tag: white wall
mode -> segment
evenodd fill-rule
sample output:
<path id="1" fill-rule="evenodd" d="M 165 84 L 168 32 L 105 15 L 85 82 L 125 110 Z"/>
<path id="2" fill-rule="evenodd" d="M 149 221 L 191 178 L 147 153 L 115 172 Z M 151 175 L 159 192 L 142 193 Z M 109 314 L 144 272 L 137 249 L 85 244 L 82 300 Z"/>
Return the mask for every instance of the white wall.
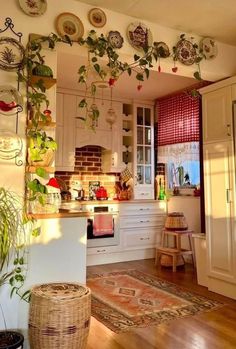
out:
<path id="1" fill-rule="evenodd" d="M 14 30 L 23 32 L 23 43 L 26 44 L 29 33 L 36 33 L 46 35 L 52 32 L 56 32 L 55 27 L 55 20 L 58 15 L 63 12 L 71 12 L 78 16 L 83 22 L 85 29 L 85 36 L 90 29 L 94 29 L 88 21 L 87 15 L 91 6 L 79 2 L 75 0 L 47 0 L 48 5 L 46 13 L 40 17 L 32 17 L 28 16 L 20 9 L 18 0 L 5 1 L 1 0 L 1 6 L 0 27 L 4 28 L 4 22 L 6 17 L 11 17 L 15 25 Z M 205 79 L 213 80 L 231 76 L 236 72 L 236 48 L 225 44 L 217 43 L 219 53 L 216 59 L 212 61 L 205 61 L 202 65 L 202 77 Z M 11 188 L 18 191 L 24 192 L 24 166 L 18 167 L 14 164 L 14 160 L 8 161 L 0 161 L 0 184 Z M 131 17 L 110 11 L 104 9 L 107 17 L 107 23 L 105 27 L 97 31 L 105 34 L 110 30 L 118 30 L 124 38 L 126 38 L 126 27 L 132 22 L 138 20 Z M 165 41 L 171 48 L 177 41 L 181 32 L 163 27 L 156 24 L 145 21 L 146 25 L 150 27 L 155 41 Z M 18 299 L 10 302 L 8 296 L 1 294 L 1 300 L 9 311 L 8 316 L 8 323 L 9 327 L 16 327 L 17 323 L 16 316 Z M 0 130 L 15 130 L 14 117 L 4 117 L 0 114 Z M 0 84 L 15 84 L 17 75 L 0 70 Z M 120 52 L 128 61 L 135 52 L 125 39 L 124 46 Z M 195 68 L 179 65 L 178 75 L 191 76 Z M 162 61 L 162 71 L 170 73 L 173 63 L 171 59 L 167 59 Z M 24 139 L 25 127 L 25 113 L 21 113 L 20 118 L 19 133 Z M 55 89 L 50 92 L 51 109 L 55 111 Z M 56 65 L 56 59 L 54 54 L 52 65 L 55 71 Z M 77 50 L 76 44 L 71 50 Z M 24 153 L 22 158 L 24 161 Z M 8 33 L 3 34 L 8 36 Z"/>

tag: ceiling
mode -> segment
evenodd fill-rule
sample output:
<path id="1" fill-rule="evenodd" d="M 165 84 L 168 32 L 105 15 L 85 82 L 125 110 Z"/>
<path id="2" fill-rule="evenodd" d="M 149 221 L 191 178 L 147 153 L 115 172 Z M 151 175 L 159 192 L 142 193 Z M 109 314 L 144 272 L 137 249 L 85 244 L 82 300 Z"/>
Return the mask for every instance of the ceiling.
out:
<path id="1" fill-rule="evenodd" d="M 156 71 L 150 71 L 149 79 L 143 82 L 141 90 L 137 90 L 138 82 L 134 76 L 128 77 L 127 73 L 122 75 L 115 84 L 113 91 L 113 97 L 120 98 L 134 99 L 151 100 L 165 96 L 172 93 L 186 88 L 195 84 L 196 84 L 196 79 L 187 77 L 165 73 L 159 73 Z M 87 63 L 86 59 L 73 53 L 63 52 L 58 52 L 57 81 L 57 86 L 77 90 L 84 89 L 78 83 L 78 68 L 82 65 Z M 104 96 L 109 96 L 109 89 L 104 89 Z"/>
<path id="2" fill-rule="evenodd" d="M 184 0 L 115 0 L 78 0 L 80 1 L 95 6 L 105 8 L 137 18 L 145 20 L 178 30 L 188 33 L 198 34 L 199 36 L 211 37 L 220 42 L 236 46 L 236 11 L 235 0 L 198 0 L 196 1 Z"/>

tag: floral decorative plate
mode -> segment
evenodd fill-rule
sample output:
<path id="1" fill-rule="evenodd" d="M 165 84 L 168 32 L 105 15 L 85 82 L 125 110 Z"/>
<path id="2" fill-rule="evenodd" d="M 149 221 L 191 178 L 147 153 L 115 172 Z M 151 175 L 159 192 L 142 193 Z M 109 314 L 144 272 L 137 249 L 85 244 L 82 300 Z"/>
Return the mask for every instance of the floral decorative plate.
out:
<path id="1" fill-rule="evenodd" d="M 23 100 L 22 96 L 16 88 L 10 85 L 3 85 L 1 86 L 0 87 L 0 114 L 8 115 L 12 115 L 17 113 L 18 111 L 22 111 L 22 108 Z"/>
<path id="2" fill-rule="evenodd" d="M 0 130 L 0 159 L 8 160 L 13 159 L 21 154 L 23 146 L 23 143 L 21 138 L 16 134 L 12 132 L 5 130 Z"/>
<path id="3" fill-rule="evenodd" d="M 97 8 L 93 8 L 89 11 L 88 16 L 88 18 L 91 24 L 95 27 L 103 27 L 106 23 L 106 16 L 104 12 L 101 9 Z"/>
<path id="4" fill-rule="evenodd" d="M 127 36 L 129 41 L 132 46 L 138 50 L 142 50 L 144 47 L 151 46 L 153 41 L 152 36 L 150 29 L 147 28 L 145 24 L 138 22 L 134 22 L 129 25 L 127 29 Z"/>
<path id="5" fill-rule="evenodd" d="M 63 37 L 66 35 L 72 40 L 70 41 L 77 41 L 83 36 L 84 32 L 84 27 L 81 21 L 78 17 L 71 13 L 61 13 L 56 19 L 56 28 L 59 35 Z"/>
<path id="6" fill-rule="evenodd" d="M 23 46 L 20 42 L 13 38 L 9 37 L 1 37 L 0 40 L 0 69 L 11 71 L 16 70 L 22 67 L 25 51 Z"/>
<path id="7" fill-rule="evenodd" d="M 216 44 L 214 40 L 210 38 L 205 38 L 201 41 L 200 46 L 201 49 L 203 54 L 207 60 L 213 59 L 217 56 L 218 50 Z"/>
<path id="8" fill-rule="evenodd" d="M 157 52 L 157 56 L 162 58 L 166 58 L 170 56 L 170 51 L 168 45 L 164 42 L 154 42 L 153 44 Z"/>
<path id="9" fill-rule="evenodd" d="M 19 3 L 21 8 L 27 15 L 32 16 L 40 16 L 44 14 L 47 8 L 47 1 L 45 0 L 19 0 Z"/>
<path id="10" fill-rule="evenodd" d="M 176 46 L 176 56 L 179 61 L 183 64 L 186 65 L 190 65 L 194 64 L 195 60 L 197 55 L 196 50 L 192 42 L 188 40 L 184 39 L 183 39 L 179 41 Z"/>
<path id="11" fill-rule="evenodd" d="M 118 48 L 118 49 L 122 47 L 123 45 L 124 40 L 120 33 L 117 31 L 110 31 L 108 34 L 108 40 L 110 44 L 113 48 Z"/>

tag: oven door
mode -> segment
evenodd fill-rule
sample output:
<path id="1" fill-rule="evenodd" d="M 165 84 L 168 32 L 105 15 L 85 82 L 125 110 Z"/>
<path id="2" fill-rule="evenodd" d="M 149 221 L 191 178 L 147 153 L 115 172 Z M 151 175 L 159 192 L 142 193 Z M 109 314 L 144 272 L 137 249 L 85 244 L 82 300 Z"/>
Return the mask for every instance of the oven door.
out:
<path id="1" fill-rule="evenodd" d="M 87 219 L 87 246 L 90 247 L 95 247 L 112 246 L 119 245 L 119 237 L 118 218 L 118 214 L 112 213 L 113 214 L 94 213 L 91 217 Z M 108 221 L 106 221 L 106 214 L 111 220 L 111 231 L 110 228 L 108 233 Z M 99 229 L 96 230 L 96 225 L 98 221 L 99 223 Z"/>

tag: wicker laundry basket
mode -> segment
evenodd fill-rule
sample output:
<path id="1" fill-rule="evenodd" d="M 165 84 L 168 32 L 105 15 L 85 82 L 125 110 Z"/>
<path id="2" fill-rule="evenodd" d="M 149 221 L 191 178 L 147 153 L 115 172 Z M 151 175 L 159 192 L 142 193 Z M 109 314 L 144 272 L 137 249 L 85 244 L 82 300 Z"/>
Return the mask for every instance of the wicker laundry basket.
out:
<path id="1" fill-rule="evenodd" d="M 91 310 L 91 294 L 90 289 L 83 285 L 75 283 L 58 283 L 41 284 L 32 288 L 29 315 L 29 333 L 30 349 L 84 349 L 87 345 L 87 338 L 89 333 Z"/>
<path id="2" fill-rule="evenodd" d="M 173 212 L 168 214 L 165 223 L 165 229 L 170 230 L 186 230 L 188 229 L 188 225 L 185 217 L 183 213 L 181 212 Z"/>

